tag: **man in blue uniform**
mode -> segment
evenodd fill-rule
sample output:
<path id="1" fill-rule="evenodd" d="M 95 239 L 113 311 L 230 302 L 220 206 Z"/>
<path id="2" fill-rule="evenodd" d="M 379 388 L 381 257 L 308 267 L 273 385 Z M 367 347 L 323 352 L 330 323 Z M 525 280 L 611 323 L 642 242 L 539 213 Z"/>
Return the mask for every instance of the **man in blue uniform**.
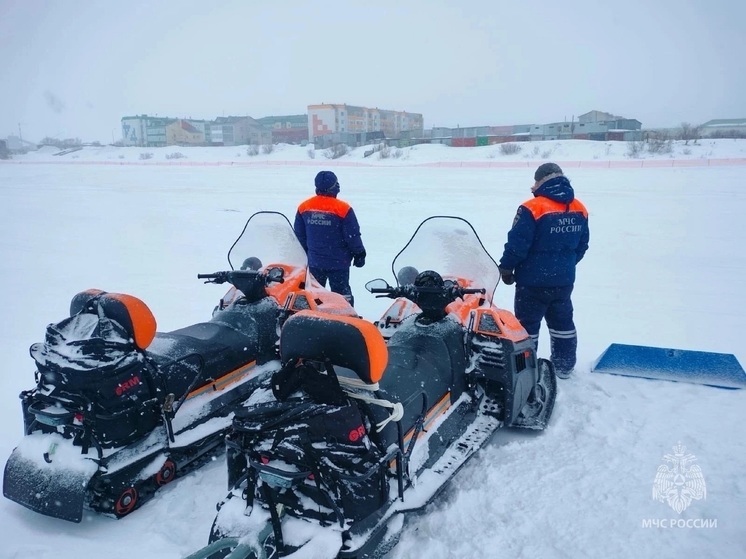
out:
<path id="1" fill-rule="evenodd" d="M 507 240 L 499 266 L 502 279 L 507 284 L 516 284 L 514 307 L 516 317 L 534 340 L 537 347 L 541 322 L 545 318 L 551 340 L 551 358 L 557 377 L 568 378 L 576 365 L 577 335 L 574 323 L 571 297 L 575 279 L 576 265 L 584 256 L 589 244 L 588 212 L 585 207 L 574 195 L 574 190 L 558 165 L 554 163 L 546 163 L 539 166 L 534 175 L 533 198 L 519 207 Z"/>
<path id="2" fill-rule="evenodd" d="M 307 254 L 310 273 L 325 287 L 328 279 L 330 290 L 343 295 L 352 305 L 354 301 L 349 281 L 351 263 L 356 267 L 363 267 L 365 263 L 366 253 L 361 237 L 359 224 L 353 209 L 349 204 L 337 198 L 341 188 L 336 176 L 332 171 L 320 171 L 315 178 L 316 195 L 306 200 L 299 205 L 294 222 L 294 228 L 296 235 Z"/>

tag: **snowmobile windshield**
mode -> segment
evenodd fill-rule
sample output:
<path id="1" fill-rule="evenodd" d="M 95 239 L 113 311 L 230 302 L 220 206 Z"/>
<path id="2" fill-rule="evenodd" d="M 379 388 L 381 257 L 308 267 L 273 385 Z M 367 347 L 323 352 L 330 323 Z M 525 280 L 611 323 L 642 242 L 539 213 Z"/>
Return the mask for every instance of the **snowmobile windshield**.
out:
<path id="1" fill-rule="evenodd" d="M 297 238 L 289 221 L 283 213 L 263 211 L 254 214 L 248 219 L 241 234 L 231 247 L 228 253 L 228 258 L 231 269 L 257 269 L 272 264 L 284 264 L 296 267 L 306 267 L 307 263 L 306 254 Z"/>
<path id="2" fill-rule="evenodd" d="M 485 288 L 488 295 L 492 297 L 497 286 L 500 276 L 497 263 L 487 251 L 470 223 L 462 218 L 450 216 L 434 216 L 426 219 L 419 225 L 412 237 L 405 246 L 393 260 L 392 270 L 399 286 L 405 283 L 412 283 L 413 278 L 406 278 L 407 272 L 414 274 L 428 270 L 438 272 L 444 279 L 458 280 L 461 287 L 476 288 Z"/>

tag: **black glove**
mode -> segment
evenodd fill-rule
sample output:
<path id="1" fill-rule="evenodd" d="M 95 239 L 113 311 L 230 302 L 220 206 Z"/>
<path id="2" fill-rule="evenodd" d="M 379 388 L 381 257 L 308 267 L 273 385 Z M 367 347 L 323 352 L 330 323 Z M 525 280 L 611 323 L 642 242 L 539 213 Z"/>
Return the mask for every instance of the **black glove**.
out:
<path id="1" fill-rule="evenodd" d="M 513 276 L 513 271 L 506 269 L 499 269 L 499 270 L 503 283 L 507 285 L 512 285 L 515 281 L 514 274 Z"/>
<path id="2" fill-rule="evenodd" d="M 353 255 L 353 265 L 358 268 L 362 268 L 365 265 L 366 251 L 363 250 L 362 252 L 355 255 Z"/>

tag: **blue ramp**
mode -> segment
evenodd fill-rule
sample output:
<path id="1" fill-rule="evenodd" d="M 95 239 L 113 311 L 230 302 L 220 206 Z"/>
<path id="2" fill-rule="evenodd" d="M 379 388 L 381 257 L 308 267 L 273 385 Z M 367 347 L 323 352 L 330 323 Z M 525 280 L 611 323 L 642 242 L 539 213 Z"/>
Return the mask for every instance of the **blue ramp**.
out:
<path id="1" fill-rule="evenodd" d="M 592 372 L 605 373 L 661 380 L 695 383 L 724 388 L 746 388 L 746 373 L 734 355 L 709 352 L 619 344 L 613 343 L 604 351 L 591 368 Z"/>

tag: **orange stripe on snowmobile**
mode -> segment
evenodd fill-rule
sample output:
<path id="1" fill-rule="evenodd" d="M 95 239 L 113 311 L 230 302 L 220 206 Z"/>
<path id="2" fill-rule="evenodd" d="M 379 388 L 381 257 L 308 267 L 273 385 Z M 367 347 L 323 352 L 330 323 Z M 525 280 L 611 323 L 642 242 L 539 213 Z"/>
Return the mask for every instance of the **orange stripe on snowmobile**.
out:
<path id="1" fill-rule="evenodd" d="M 186 398 L 187 400 L 204 393 L 208 391 L 219 391 L 247 376 L 256 365 L 256 361 L 252 361 L 247 364 L 231 372 L 190 392 Z"/>
<path id="2" fill-rule="evenodd" d="M 418 435 L 418 439 L 420 438 L 433 422 L 436 419 L 450 408 L 451 404 L 450 399 L 450 392 L 447 392 L 427 413 L 423 424 L 423 428 Z M 413 428 L 406 433 L 404 439 L 405 444 L 412 438 Z"/>
<path id="3" fill-rule="evenodd" d="M 522 205 L 529 210 L 536 221 L 543 216 L 552 213 L 559 213 L 572 212 L 581 213 L 584 217 L 588 218 L 588 213 L 584 205 L 577 200 L 574 200 L 568 205 L 564 203 L 555 201 L 545 197 L 541 196 L 531 199 Z"/>

